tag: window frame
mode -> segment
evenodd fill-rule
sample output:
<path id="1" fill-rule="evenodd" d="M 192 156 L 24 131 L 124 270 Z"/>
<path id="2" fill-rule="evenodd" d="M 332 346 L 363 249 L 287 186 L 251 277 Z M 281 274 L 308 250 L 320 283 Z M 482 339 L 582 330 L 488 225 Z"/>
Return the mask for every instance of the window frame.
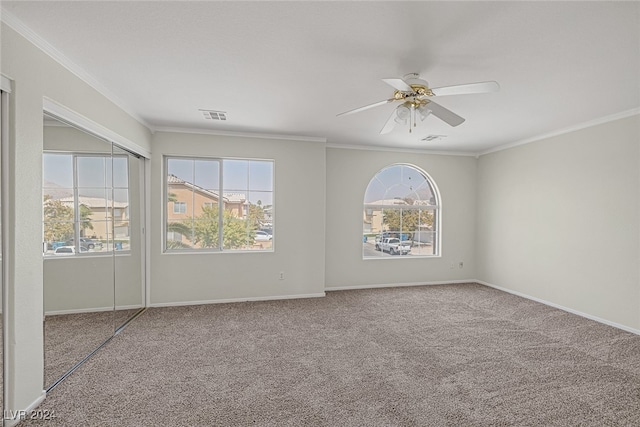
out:
<path id="1" fill-rule="evenodd" d="M 163 204 L 161 226 L 161 254 L 183 254 L 254 253 L 275 253 L 275 229 L 273 221 L 275 214 L 275 197 L 276 163 L 275 159 L 241 157 L 229 157 L 198 155 L 176 155 L 164 154 L 163 158 L 162 169 L 163 190 L 162 199 Z M 212 161 L 217 161 L 219 165 L 218 170 L 218 183 L 219 195 L 217 204 L 218 208 L 218 246 L 202 248 L 167 248 L 167 226 L 169 222 L 168 207 L 169 185 L 168 181 L 169 171 L 169 160 Z M 224 200 L 225 196 L 224 175 L 224 162 L 233 160 L 252 162 L 268 162 L 272 164 L 271 175 L 271 190 L 253 190 L 253 192 L 269 192 L 272 198 L 271 207 L 271 222 L 272 238 L 270 247 L 265 249 L 230 249 L 224 248 Z M 194 201 L 190 220 L 194 222 L 195 202 Z M 248 202 L 244 202 L 242 210 L 248 210 Z M 246 188 L 246 194 L 251 193 L 252 189 Z M 249 180 L 246 185 L 249 186 Z"/>
<path id="2" fill-rule="evenodd" d="M 174 201 L 173 204 L 173 213 L 176 214 L 186 214 L 186 202 L 178 201 Z M 177 211 L 176 208 L 179 207 L 179 208 Z"/>
<path id="3" fill-rule="evenodd" d="M 364 191 L 362 209 L 359 214 L 363 217 L 362 228 L 362 259 L 366 261 L 384 259 L 411 259 L 442 258 L 442 200 L 440 191 L 434 179 L 423 168 L 411 163 L 393 163 L 379 169 L 370 179 Z M 383 214 L 384 210 L 395 210 L 399 211 L 401 216 L 403 211 L 408 210 L 416 210 L 420 212 L 433 212 L 433 254 L 425 254 L 406 256 L 369 256 L 365 255 L 364 239 L 365 235 L 370 233 L 365 233 L 365 218 L 369 210 L 372 214 L 377 211 Z M 404 167 L 408 167 L 413 169 L 424 177 L 430 188 L 435 203 L 415 205 L 399 205 L 395 208 L 394 205 L 365 203 L 365 197 L 370 186 L 381 172 L 396 166 Z M 385 231 L 382 230 L 377 234 L 384 235 Z M 399 230 L 400 235 L 404 230 Z M 391 187 L 387 184 L 387 188 Z"/>
<path id="4" fill-rule="evenodd" d="M 42 230 L 43 258 L 47 260 L 52 259 L 61 259 L 75 257 L 101 257 L 117 255 L 131 255 L 131 248 L 116 250 L 115 225 L 115 210 L 121 208 L 115 208 L 115 202 L 114 198 L 115 190 L 122 190 L 126 188 L 120 186 L 116 187 L 113 182 L 113 159 L 117 157 L 126 159 L 127 179 L 127 204 L 131 203 L 130 186 L 131 182 L 129 158 L 126 154 L 113 154 L 113 152 L 90 152 L 74 151 L 52 150 L 43 150 L 43 157 L 48 154 L 55 155 L 64 155 L 71 156 L 72 172 L 73 222 L 73 228 L 74 252 L 70 256 L 60 257 L 55 256 L 55 248 L 53 253 L 48 252 L 44 235 L 45 220 L 44 215 L 44 191 L 47 187 L 44 186 L 44 179 L 41 187 L 43 203 L 42 221 Z M 88 237 L 80 235 L 81 224 L 80 209 L 81 204 L 80 199 L 79 188 L 78 179 L 78 165 L 77 158 L 92 157 L 110 161 L 112 169 L 110 183 L 105 182 L 104 187 L 105 194 L 108 194 L 110 198 L 105 198 L 105 202 L 106 209 L 110 211 L 111 220 L 97 221 L 100 222 L 105 222 L 107 226 L 105 229 L 109 234 L 107 238 L 107 247 L 111 241 L 112 250 L 96 251 L 90 251 L 84 252 L 80 250 L 80 239 Z M 130 235 L 130 220 L 128 222 L 129 233 Z M 113 204 L 109 208 L 109 200 Z"/>

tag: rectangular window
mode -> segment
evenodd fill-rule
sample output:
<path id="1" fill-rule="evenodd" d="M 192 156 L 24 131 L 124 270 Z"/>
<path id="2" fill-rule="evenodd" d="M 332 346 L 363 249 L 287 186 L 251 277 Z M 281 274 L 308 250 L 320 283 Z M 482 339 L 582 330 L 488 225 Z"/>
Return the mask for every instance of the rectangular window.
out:
<path id="1" fill-rule="evenodd" d="M 165 157 L 166 202 L 165 229 L 165 251 L 271 251 L 273 242 L 273 213 L 274 191 L 273 184 L 274 162 L 269 160 L 202 158 Z"/>
<path id="2" fill-rule="evenodd" d="M 43 160 L 43 251 L 46 256 L 92 253 L 108 253 L 114 250 L 128 250 L 130 236 L 129 227 L 129 191 L 128 158 L 124 156 L 112 156 L 108 154 L 50 153 L 44 152 Z"/>
<path id="3" fill-rule="evenodd" d="M 186 202 L 179 202 L 175 201 L 177 202 L 173 202 L 173 213 L 176 214 L 185 214 L 186 212 Z"/>

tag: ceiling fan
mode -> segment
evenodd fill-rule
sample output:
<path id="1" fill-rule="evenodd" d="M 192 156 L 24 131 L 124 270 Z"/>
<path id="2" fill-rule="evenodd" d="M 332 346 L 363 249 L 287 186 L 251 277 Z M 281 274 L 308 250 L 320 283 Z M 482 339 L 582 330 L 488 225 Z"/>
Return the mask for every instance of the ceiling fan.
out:
<path id="1" fill-rule="evenodd" d="M 396 101 L 402 102 L 392 113 L 379 134 L 385 134 L 390 132 L 396 124 L 405 124 L 409 121 L 409 133 L 415 125 L 418 116 L 423 122 L 431 113 L 451 126 L 459 126 L 465 119 L 428 98 L 436 96 L 494 92 L 498 91 L 500 87 L 498 83 L 494 81 L 481 82 L 433 88 L 429 88 L 428 83 L 420 77 L 418 73 L 410 73 L 401 78 L 386 78 L 382 80 L 395 89 L 393 97 L 388 99 L 341 113 L 336 116 L 348 115 Z"/>

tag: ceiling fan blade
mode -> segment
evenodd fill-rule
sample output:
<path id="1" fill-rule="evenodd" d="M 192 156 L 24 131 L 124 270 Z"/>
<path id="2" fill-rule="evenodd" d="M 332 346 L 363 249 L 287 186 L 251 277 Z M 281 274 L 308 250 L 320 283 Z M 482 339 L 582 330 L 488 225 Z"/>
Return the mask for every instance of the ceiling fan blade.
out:
<path id="1" fill-rule="evenodd" d="M 430 101 L 426 106 L 432 113 L 434 115 L 448 124 L 454 127 L 459 125 L 466 120 L 444 107 L 432 101 Z"/>
<path id="2" fill-rule="evenodd" d="M 384 82 L 393 87 L 397 90 L 404 92 L 413 92 L 413 89 L 408 83 L 401 79 L 397 78 L 385 78 L 387 79 L 382 79 Z"/>
<path id="3" fill-rule="evenodd" d="M 340 113 L 336 115 L 339 116 L 347 115 L 363 111 L 368 109 L 387 104 L 388 103 L 392 102 L 396 99 L 392 98 L 390 99 L 389 99 L 371 104 L 351 110 L 341 113 Z"/>
<path id="4" fill-rule="evenodd" d="M 441 87 L 437 88 L 431 88 L 432 93 L 437 96 L 482 93 L 495 92 L 499 91 L 500 87 L 498 83 L 494 81 L 488 81 L 486 82 L 482 82 L 458 85 Z"/>
<path id="5" fill-rule="evenodd" d="M 396 124 L 395 120 L 397 113 L 397 109 L 394 109 L 388 119 L 384 126 L 380 132 L 380 134 L 386 134 L 392 131 Z"/>

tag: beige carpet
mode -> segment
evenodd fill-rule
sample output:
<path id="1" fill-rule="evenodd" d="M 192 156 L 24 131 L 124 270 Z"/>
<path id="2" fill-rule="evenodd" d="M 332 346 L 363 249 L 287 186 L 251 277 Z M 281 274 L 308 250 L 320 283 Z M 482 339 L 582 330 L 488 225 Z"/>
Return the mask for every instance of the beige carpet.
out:
<path id="1" fill-rule="evenodd" d="M 45 388 L 50 386 L 78 363 L 113 335 L 115 329 L 113 311 L 109 312 L 99 312 L 45 316 L 44 329 L 45 371 Z"/>
<path id="2" fill-rule="evenodd" d="M 640 337 L 549 307 L 476 284 L 330 292 L 326 298 L 149 309 L 53 391 L 39 408 L 55 412 L 55 421 L 27 422 L 20 425 L 73 426 L 466 426 L 640 426 Z"/>

